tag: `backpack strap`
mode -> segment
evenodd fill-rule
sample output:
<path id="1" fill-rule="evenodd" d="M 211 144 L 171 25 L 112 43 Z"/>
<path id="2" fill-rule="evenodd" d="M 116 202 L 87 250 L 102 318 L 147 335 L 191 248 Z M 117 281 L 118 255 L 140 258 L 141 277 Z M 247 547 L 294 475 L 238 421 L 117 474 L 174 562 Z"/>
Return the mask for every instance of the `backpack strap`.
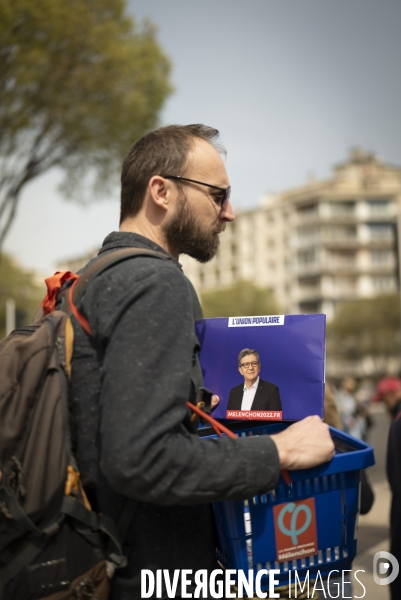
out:
<path id="1" fill-rule="evenodd" d="M 73 301 L 78 306 L 83 297 L 87 287 L 96 277 L 111 267 L 130 258 L 141 256 L 149 256 L 170 261 L 174 260 L 167 254 L 149 249 L 133 247 L 130 247 L 112 251 L 96 259 L 82 274 L 77 281 L 73 295 Z"/>
<path id="2" fill-rule="evenodd" d="M 61 310 L 72 313 L 87 333 L 92 336 L 91 329 L 89 323 L 79 310 L 79 305 L 82 300 L 88 285 L 98 276 L 114 265 L 118 264 L 130 258 L 141 256 L 149 256 L 164 260 L 174 260 L 168 255 L 154 250 L 134 247 L 130 247 L 112 251 L 93 261 L 77 280 L 76 279 L 70 288 L 60 293 L 62 299 Z"/>

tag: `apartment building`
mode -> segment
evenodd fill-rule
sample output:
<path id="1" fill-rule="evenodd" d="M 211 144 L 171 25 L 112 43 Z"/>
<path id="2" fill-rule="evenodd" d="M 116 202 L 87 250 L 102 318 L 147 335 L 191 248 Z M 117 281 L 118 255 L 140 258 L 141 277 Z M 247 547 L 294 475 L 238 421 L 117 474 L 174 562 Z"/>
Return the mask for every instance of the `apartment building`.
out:
<path id="1" fill-rule="evenodd" d="M 221 245 L 216 257 L 205 266 L 186 256 L 181 259 L 185 271 L 199 292 L 221 289 L 239 280 L 249 280 L 260 286 L 273 289 L 284 313 L 324 312 L 331 319 L 338 303 L 393 292 L 398 289 L 398 236 L 401 201 L 401 167 L 387 164 L 371 153 L 358 148 L 352 150 L 348 159 L 335 167 L 330 178 L 323 180 L 310 179 L 305 185 L 274 195 L 262 197 L 259 208 L 237 213 L 236 219 L 221 236 Z"/>

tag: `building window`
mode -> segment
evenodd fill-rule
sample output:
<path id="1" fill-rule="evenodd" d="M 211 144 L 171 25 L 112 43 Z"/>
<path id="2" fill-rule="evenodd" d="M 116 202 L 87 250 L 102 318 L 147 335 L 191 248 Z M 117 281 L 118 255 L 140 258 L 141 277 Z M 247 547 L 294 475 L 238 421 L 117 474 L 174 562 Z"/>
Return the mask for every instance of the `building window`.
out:
<path id="1" fill-rule="evenodd" d="M 302 214 L 312 213 L 316 211 L 318 206 L 316 202 L 311 204 L 300 206 L 298 206 L 297 211 L 297 213 Z"/>
<path id="2" fill-rule="evenodd" d="M 311 249 L 301 250 L 303 251 L 298 251 L 298 264 L 301 265 L 307 265 L 314 264 L 316 261 L 316 252 L 315 248 L 309 248 Z"/>
<path id="3" fill-rule="evenodd" d="M 337 241 L 356 241 L 357 237 L 356 226 L 328 226 L 323 228 L 323 235 L 326 240 Z"/>
<path id="4" fill-rule="evenodd" d="M 387 239 L 389 240 L 393 238 L 393 227 L 391 224 L 379 223 L 370 223 L 368 225 L 370 236 L 372 240 L 383 239 Z"/>
<path id="5" fill-rule="evenodd" d="M 312 204 L 305 205 L 301 206 L 298 206 L 296 212 L 298 218 L 304 220 L 302 221 L 307 221 L 314 218 L 318 216 L 318 206 L 317 202 Z"/>
<path id="6" fill-rule="evenodd" d="M 344 201 L 342 202 L 334 202 L 330 203 L 330 214 L 333 216 L 340 216 L 344 215 L 349 216 L 355 213 L 355 201 Z"/>
<path id="7" fill-rule="evenodd" d="M 303 242 L 310 242 L 311 240 L 315 240 L 318 238 L 320 230 L 319 227 L 305 227 L 303 228 L 298 228 L 297 233 L 297 238 L 298 242 L 302 243 Z"/>
<path id="8" fill-rule="evenodd" d="M 379 276 L 372 278 L 373 288 L 376 292 L 384 292 L 393 291 L 395 288 L 395 282 L 393 277 Z"/>
<path id="9" fill-rule="evenodd" d="M 390 251 L 374 250 L 375 251 L 371 251 L 371 263 L 377 265 L 381 265 L 385 264 L 390 263 L 392 258 L 392 254 Z"/>
<path id="10" fill-rule="evenodd" d="M 331 252 L 328 256 L 328 260 L 331 266 L 336 267 L 348 267 L 356 265 L 356 252 Z"/>
<path id="11" fill-rule="evenodd" d="M 389 206 L 390 204 L 388 200 L 383 200 L 375 199 L 373 200 L 369 200 L 368 199 L 367 204 L 370 210 L 370 213 L 376 215 L 384 214 L 388 213 Z"/>

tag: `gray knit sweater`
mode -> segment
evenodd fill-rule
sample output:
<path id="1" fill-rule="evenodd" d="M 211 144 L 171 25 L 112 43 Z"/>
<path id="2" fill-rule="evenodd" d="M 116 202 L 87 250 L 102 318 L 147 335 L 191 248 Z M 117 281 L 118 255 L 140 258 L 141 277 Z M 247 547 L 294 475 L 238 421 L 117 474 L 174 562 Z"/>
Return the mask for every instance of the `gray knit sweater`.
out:
<path id="1" fill-rule="evenodd" d="M 114 266 L 95 279 L 88 287 L 80 307 L 90 323 L 93 334 L 92 339 L 74 322 L 75 335 L 72 378 L 70 399 L 74 447 L 86 490 L 94 507 L 116 519 L 127 496 L 139 500 L 126 541 L 130 549 L 128 567 L 118 573 L 113 582 L 113 599 L 123 600 L 140 597 L 137 578 L 141 568 L 186 569 L 213 568 L 215 564 L 213 527 L 209 503 L 216 500 L 245 499 L 273 488 L 277 482 L 279 469 L 276 446 L 268 436 L 234 439 L 200 440 L 190 420 L 186 402 L 195 396 L 190 376 L 195 339 L 190 293 L 179 263 L 165 253 L 171 260 L 162 260 L 150 257 L 135 257 Z M 105 239 L 101 253 L 122 247 L 143 247 L 164 252 L 159 246 L 138 234 L 114 232 Z"/>

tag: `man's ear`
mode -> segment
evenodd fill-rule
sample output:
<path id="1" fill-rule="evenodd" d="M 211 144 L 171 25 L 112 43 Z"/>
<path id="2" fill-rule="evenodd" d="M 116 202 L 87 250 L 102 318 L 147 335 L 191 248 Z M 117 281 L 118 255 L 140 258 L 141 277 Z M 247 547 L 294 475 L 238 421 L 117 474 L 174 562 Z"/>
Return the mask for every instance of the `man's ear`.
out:
<path id="1" fill-rule="evenodd" d="M 238 370 L 242 376 L 241 370 L 240 366 L 239 368 L 238 366 Z"/>
<path id="2" fill-rule="evenodd" d="M 167 210 L 169 202 L 170 187 L 170 183 L 165 179 L 159 175 L 155 175 L 149 180 L 148 187 L 149 194 L 152 202 L 157 206 L 163 210 Z"/>

